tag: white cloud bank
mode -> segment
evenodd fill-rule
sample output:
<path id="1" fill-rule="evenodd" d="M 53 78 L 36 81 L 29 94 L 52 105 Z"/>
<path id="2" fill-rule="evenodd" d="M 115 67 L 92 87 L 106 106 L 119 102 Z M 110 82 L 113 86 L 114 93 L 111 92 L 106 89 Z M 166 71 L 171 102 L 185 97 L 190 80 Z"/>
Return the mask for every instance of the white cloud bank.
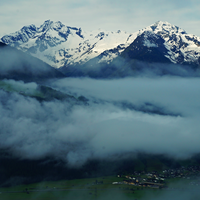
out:
<path id="1" fill-rule="evenodd" d="M 104 80 L 80 79 L 65 79 L 56 81 L 52 81 L 51 85 L 55 88 L 65 91 L 70 91 L 79 95 L 83 95 L 91 99 L 96 100 L 87 105 L 76 105 L 72 107 L 68 102 L 54 101 L 46 102 L 42 102 L 14 93 L 6 93 L 0 89 L 0 111 L 1 115 L 0 128 L 0 147 L 9 149 L 14 154 L 21 158 L 35 159 L 42 158 L 49 156 L 64 160 L 71 165 L 81 165 L 89 159 L 96 158 L 117 158 L 117 155 L 124 155 L 131 152 L 143 152 L 157 154 L 165 154 L 177 158 L 185 158 L 200 152 L 200 148 L 199 144 L 200 136 L 199 132 L 200 128 L 199 120 L 200 118 L 199 109 L 200 105 L 199 101 L 200 95 L 200 79 L 172 78 L 165 77 L 156 79 L 144 78 L 139 78 L 103 81 Z M 146 102 L 159 106 L 167 115 L 162 115 L 150 113 L 146 113 L 118 106 L 113 104 L 113 100 L 118 101 L 126 100 L 138 107 Z M 181 115 L 171 115 L 168 113 L 178 113 Z M 103 100 L 98 102 L 97 99 Z"/>

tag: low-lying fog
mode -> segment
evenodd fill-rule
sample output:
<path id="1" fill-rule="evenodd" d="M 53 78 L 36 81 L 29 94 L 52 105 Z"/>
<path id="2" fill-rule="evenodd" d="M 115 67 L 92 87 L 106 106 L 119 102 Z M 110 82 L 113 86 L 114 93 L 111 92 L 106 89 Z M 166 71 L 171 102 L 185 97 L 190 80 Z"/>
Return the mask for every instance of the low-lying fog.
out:
<path id="1" fill-rule="evenodd" d="M 68 78 L 57 80 L 51 80 L 47 84 L 56 89 L 66 93 L 71 93 L 77 97 L 83 95 L 89 100 L 86 106 L 81 104 L 72 106 L 68 101 L 56 101 L 40 102 L 33 98 L 23 96 L 17 93 L 10 93 L 0 90 L 0 111 L 1 115 L 0 126 L 0 147 L 9 149 L 12 153 L 21 158 L 35 159 L 50 156 L 64 160 L 71 166 L 80 166 L 86 162 L 89 158 L 104 158 L 115 159 L 119 155 L 124 155 L 131 152 L 142 152 L 160 154 L 165 154 L 177 158 L 187 158 L 197 153 L 200 153 L 200 136 L 199 132 L 200 128 L 200 78 L 159 77 L 155 78 L 130 78 L 114 80 L 97 80 L 86 78 Z M 120 106 L 116 102 L 127 102 L 134 106 L 135 110 L 128 107 Z M 151 112 L 156 107 L 162 111 L 162 114 Z M 146 106 L 148 111 L 142 112 L 141 108 Z"/>

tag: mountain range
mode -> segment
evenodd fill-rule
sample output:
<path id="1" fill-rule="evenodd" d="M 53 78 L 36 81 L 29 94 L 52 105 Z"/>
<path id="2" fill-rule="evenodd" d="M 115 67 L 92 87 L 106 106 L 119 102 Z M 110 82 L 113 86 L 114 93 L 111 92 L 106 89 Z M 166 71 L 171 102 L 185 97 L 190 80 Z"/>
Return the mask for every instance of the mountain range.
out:
<path id="1" fill-rule="evenodd" d="M 172 73 L 167 69 L 175 68 L 173 64 L 178 64 L 182 66 L 190 66 L 189 68 L 196 70 L 200 67 L 200 37 L 191 34 L 187 34 L 184 30 L 167 22 L 159 21 L 145 28 L 134 33 L 129 33 L 119 30 L 115 32 L 110 31 L 96 30 L 88 32 L 84 31 L 80 28 L 66 26 L 59 21 L 55 22 L 48 20 L 38 27 L 34 25 L 25 26 L 17 32 L 3 36 L 1 39 L 2 42 L 18 49 L 42 60 L 52 66 L 57 68 L 68 76 L 84 76 L 88 75 L 94 77 L 124 76 L 131 75 L 135 73 L 148 63 L 147 68 L 156 68 L 154 63 L 170 64 L 170 68 L 165 66 L 161 73 Z"/>

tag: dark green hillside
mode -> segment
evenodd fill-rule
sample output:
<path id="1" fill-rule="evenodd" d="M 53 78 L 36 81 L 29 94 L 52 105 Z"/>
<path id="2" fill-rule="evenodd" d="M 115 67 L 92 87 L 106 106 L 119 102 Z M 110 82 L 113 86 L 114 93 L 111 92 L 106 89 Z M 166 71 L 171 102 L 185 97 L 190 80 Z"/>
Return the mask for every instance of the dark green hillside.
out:
<path id="1" fill-rule="evenodd" d="M 74 96 L 63 93 L 52 88 L 47 86 L 41 85 L 36 85 L 35 83 L 35 88 L 32 88 L 28 85 L 30 84 L 23 83 L 20 81 L 6 80 L 1 80 L 0 83 L 0 89 L 1 89 L 7 92 L 15 92 L 20 94 L 24 96 L 35 98 L 40 101 L 50 101 L 55 99 L 63 101 L 64 100 L 76 102 L 84 102 L 86 101 L 82 98 L 75 98 Z"/>
<path id="2" fill-rule="evenodd" d="M 54 89 L 53 89 L 50 87 L 44 86 L 42 85 L 38 87 L 38 91 L 41 93 L 41 97 L 39 98 L 46 100 L 51 100 L 55 99 L 60 100 L 68 100 L 79 101 L 79 99 L 77 99 L 73 96 L 66 94 L 63 93 Z"/>

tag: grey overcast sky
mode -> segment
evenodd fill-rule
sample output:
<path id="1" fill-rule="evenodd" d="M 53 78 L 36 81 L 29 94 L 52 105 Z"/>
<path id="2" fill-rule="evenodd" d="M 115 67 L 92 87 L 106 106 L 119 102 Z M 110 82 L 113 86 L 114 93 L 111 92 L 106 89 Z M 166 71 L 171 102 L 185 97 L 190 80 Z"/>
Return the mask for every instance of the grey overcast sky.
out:
<path id="1" fill-rule="evenodd" d="M 135 32 L 158 21 L 166 21 L 183 29 L 188 33 L 200 36 L 200 0 L 124 0 L 0 0 L 0 36 L 14 32 L 26 25 L 34 24 L 37 26 L 41 25 L 45 20 L 60 21 L 67 26 L 80 27 L 84 30 L 90 30 L 99 29 L 115 31 L 122 30 L 129 32 Z"/>

